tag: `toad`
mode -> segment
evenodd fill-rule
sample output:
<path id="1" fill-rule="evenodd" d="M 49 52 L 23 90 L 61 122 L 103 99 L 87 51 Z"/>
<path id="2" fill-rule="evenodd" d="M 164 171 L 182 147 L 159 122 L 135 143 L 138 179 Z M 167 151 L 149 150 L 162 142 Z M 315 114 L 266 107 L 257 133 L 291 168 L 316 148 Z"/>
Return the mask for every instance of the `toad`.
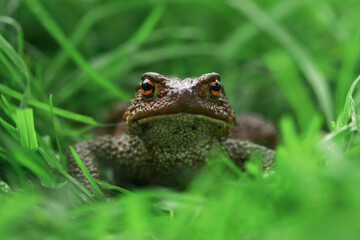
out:
<path id="1" fill-rule="evenodd" d="M 258 116 L 244 116 L 236 119 L 235 115 L 226 98 L 220 75 L 216 73 L 208 73 L 196 78 L 179 79 L 166 77 L 158 73 L 149 72 L 143 74 L 134 97 L 123 116 L 126 126 L 126 132 L 121 130 L 114 134 L 97 136 L 93 139 L 78 143 L 74 147 L 88 170 L 94 178 L 103 179 L 119 186 L 144 186 L 152 185 L 182 188 L 187 185 L 200 169 L 211 162 L 209 157 L 214 149 L 218 149 L 227 155 L 239 168 L 244 169 L 244 163 L 254 154 L 262 155 L 263 163 L 263 171 L 269 170 L 273 162 L 274 152 L 270 148 L 275 146 L 277 135 L 275 127 Z M 70 153 L 68 157 L 69 173 L 88 187 L 90 186 L 85 176 Z"/>

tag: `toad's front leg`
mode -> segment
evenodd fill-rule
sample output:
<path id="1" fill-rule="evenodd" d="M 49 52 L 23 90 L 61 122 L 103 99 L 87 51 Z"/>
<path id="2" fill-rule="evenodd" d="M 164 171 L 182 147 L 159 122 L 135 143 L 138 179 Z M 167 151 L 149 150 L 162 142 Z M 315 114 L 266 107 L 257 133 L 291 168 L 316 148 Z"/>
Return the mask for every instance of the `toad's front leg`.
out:
<path id="1" fill-rule="evenodd" d="M 73 147 L 83 162 L 86 168 L 89 172 L 93 178 L 100 179 L 102 178 L 98 160 L 97 160 L 96 156 L 92 150 L 91 146 L 92 144 L 92 140 L 87 140 L 89 141 L 84 141 L 77 144 Z M 67 152 L 68 173 L 72 176 L 79 181 L 89 189 L 91 185 L 84 173 L 79 166 L 74 157 L 70 151 Z"/>
<path id="2" fill-rule="evenodd" d="M 251 157 L 255 155 L 260 156 L 263 160 L 262 165 L 262 169 L 264 172 L 270 170 L 274 163 L 274 151 L 266 147 L 247 141 L 238 140 L 234 139 L 227 139 L 223 144 L 225 150 L 229 156 L 240 168 L 244 169 L 244 165 L 246 161 L 248 161 Z"/>
<path id="3" fill-rule="evenodd" d="M 135 169 L 132 165 L 135 163 L 130 159 L 134 159 L 134 154 L 131 150 L 135 148 L 134 144 L 140 146 L 135 139 L 125 134 L 119 137 L 116 137 L 109 135 L 95 137 L 94 139 L 82 142 L 75 145 L 74 148 L 83 162 L 90 174 L 95 178 L 105 180 L 109 182 L 115 182 L 114 178 L 119 178 L 119 174 L 123 178 L 129 177 L 130 174 L 134 174 Z M 90 190 L 90 184 L 84 173 L 80 168 L 70 151 L 67 154 L 69 174 L 71 175 L 83 184 Z M 141 154 L 139 150 L 137 154 Z"/>

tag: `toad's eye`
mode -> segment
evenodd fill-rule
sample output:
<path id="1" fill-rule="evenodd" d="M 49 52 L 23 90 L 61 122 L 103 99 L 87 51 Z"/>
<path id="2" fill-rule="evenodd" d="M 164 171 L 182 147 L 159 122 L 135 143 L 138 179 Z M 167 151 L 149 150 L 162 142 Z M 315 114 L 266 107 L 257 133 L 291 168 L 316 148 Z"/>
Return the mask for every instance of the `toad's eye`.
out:
<path id="1" fill-rule="evenodd" d="M 216 78 L 210 82 L 209 85 L 210 92 L 213 97 L 218 97 L 220 94 L 222 90 L 221 81 L 220 83 L 219 79 Z"/>
<path id="2" fill-rule="evenodd" d="M 147 78 L 146 78 L 142 81 L 141 86 L 141 91 L 144 96 L 149 97 L 153 95 L 155 88 L 155 84 L 151 79 Z"/>

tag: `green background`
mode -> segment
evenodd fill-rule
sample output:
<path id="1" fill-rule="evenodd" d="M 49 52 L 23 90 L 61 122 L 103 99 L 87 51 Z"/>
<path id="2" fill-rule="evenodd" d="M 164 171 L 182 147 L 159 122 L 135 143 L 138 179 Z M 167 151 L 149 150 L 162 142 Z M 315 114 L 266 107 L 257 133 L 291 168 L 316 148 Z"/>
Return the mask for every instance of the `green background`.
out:
<path id="1" fill-rule="evenodd" d="M 359 236 L 360 194 L 358 116 L 360 97 L 356 88 L 360 67 L 360 0 L 256 0 L 171 0 L 167 1 L 57 0 L 0 0 L 0 239 L 354 239 Z M 180 193 L 158 188 L 132 190 L 116 189 L 122 193 L 111 201 L 104 201 L 103 194 L 95 189 L 93 195 L 67 174 L 64 154 L 72 144 L 91 137 L 90 129 L 102 125 L 113 107 L 120 101 L 131 99 L 142 72 L 155 71 L 167 76 L 195 77 L 208 72 L 217 72 L 221 75 L 227 97 L 237 114 L 255 112 L 265 116 L 278 126 L 281 139 L 277 152 L 275 170 L 265 174 L 260 173 L 256 162 L 248 163 L 246 173 L 240 172 L 225 158 L 219 155 L 213 157 L 214 165 L 204 171 L 188 190 Z"/>

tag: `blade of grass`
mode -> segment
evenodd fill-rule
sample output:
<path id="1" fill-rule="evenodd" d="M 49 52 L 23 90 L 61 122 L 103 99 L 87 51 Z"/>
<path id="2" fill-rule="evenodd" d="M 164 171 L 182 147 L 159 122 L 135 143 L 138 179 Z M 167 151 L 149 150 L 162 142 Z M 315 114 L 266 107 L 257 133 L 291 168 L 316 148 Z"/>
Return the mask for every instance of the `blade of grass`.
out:
<path id="1" fill-rule="evenodd" d="M 51 123 L 52 121 L 52 126 L 55 137 L 55 138 L 57 145 L 61 160 L 62 158 L 63 160 L 63 154 L 59 138 L 57 129 L 56 128 L 54 113 L 53 108 L 52 93 L 49 98 L 50 113 Z"/>
<path id="2" fill-rule="evenodd" d="M 247 43 L 251 41 L 252 39 L 258 35 L 259 31 L 255 26 L 250 23 L 245 23 L 233 31 L 223 42 L 220 47 L 219 53 L 225 56 L 229 56 L 233 55 L 241 48 Z M 291 1 L 281 1 L 274 7 L 270 10 L 269 15 L 275 20 L 279 21 L 291 15 L 300 7 L 305 3 L 309 2 L 309 0 L 295 0 Z"/>
<path id="3" fill-rule="evenodd" d="M 128 195 L 132 195 L 135 194 L 130 191 L 124 188 L 118 186 L 112 185 L 106 182 L 96 179 L 95 178 L 96 183 L 103 187 L 103 188 L 108 189 L 115 190 L 121 193 Z"/>
<path id="4" fill-rule="evenodd" d="M 23 181 L 23 187 L 26 188 L 28 183 L 25 180 L 27 175 L 24 167 L 30 171 L 43 182 L 50 186 L 54 183 L 52 175 L 48 165 L 36 152 L 28 150 L 31 146 L 33 140 L 29 139 L 25 139 L 27 146 L 20 146 L 18 142 L 10 137 L 8 134 L 2 134 L 0 141 L 1 140 L 5 147 L 7 156 L 5 159 L 14 167 L 20 182 Z M 25 134 L 20 132 L 20 138 Z M 19 125 L 19 129 L 22 128 L 24 127 Z M 21 139 L 21 145 L 23 145 L 22 141 L 25 141 Z M 23 110 L 18 109 L 23 112 L 25 111 Z M 28 123 L 19 123 L 22 124 L 26 124 Z"/>
<path id="5" fill-rule="evenodd" d="M 266 53 L 264 58 L 267 65 L 286 98 L 290 104 L 296 115 L 296 118 L 302 130 L 306 130 L 309 126 L 309 122 L 316 114 L 316 109 L 311 100 L 310 95 L 306 87 L 303 83 L 294 63 L 288 54 L 283 50 L 279 50 Z"/>
<path id="6" fill-rule="evenodd" d="M 0 60 L 4 65 L 6 69 L 7 69 L 11 76 L 10 78 L 9 76 L 9 81 L 11 80 L 15 80 L 14 82 L 17 84 L 22 88 L 26 87 L 25 86 L 23 81 L 22 80 L 22 79 L 18 73 L 11 64 L 2 52 L 0 50 Z"/>
<path id="7" fill-rule="evenodd" d="M 9 123 L 5 121 L 5 120 L 0 117 L 0 125 L 2 125 L 5 130 L 16 140 L 19 140 L 18 132 L 17 132 L 16 128 Z"/>
<path id="8" fill-rule="evenodd" d="M 138 2 L 134 1 L 128 2 L 121 2 L 115 1 L 101 6 L 88 13 L 81 19 L 79 24 L 77 25 L 70 38 L 72 43 L 76 46 L 79 45 L 89 31 L 95 23 L 104 18 L 110 16 L 114 14 L 120 14 L 121 12 L 128 11 L 133 8 L 137 7 L 141 5 L 146 4 L 145 2 Z M 67 60 L 67 54 L 62 47 L 59 52 L 55 57 L 53 61 L 51 61 L 48 69 L 47 70 L 47 74 L 56 74 L 65 64 Z"/>
<path id="9" fill-rule="evenodd" d="M 145 42 L 163 15 L 165 11 L 165 7 L 164 3 L 160 1 L 152 10 L 145 20 L 136 32 L 134 36 L 132 36 L 128 43 L 129 45 L 133 45 L 138 46 L 144 42 Z"/>
<path id="10" fill-rule="evenodd" d="M 237 10 L 246 16 L 258 27 L 278 41 L 289 53 L 295 60 L 306 77 L 316 96 L 320 105 L 321 109 L 325 115 L 328 128 L 331 129 L 331 122 L 333 119 L 333 106 L 329 87 L 322 75 L 316 67 L 314 62 L 311 58 L 306 49 L 299 43 L 285 30 L 263 11 L 255 4 L 257 3 L 247 0 L 238 1 L 232 0 L 227 0 L 227 2 Z"/>
<path id="11" fill-rule="evenodd" d="M 21 99 L 20 107 L 23 108 L 27 107 L 28 101 L 30 97 L 31 92 L 30 79 L 30 74 L 26 65 L 19 55 L 16 52 L 10 44 L 6 41 L 0 33 L 0 48 L 15 65 L 22 73 L 24 75 L 26 84 L 25 87 L 24 93 Z M 24 86 L 24 83 L 20 84 Z"/>
<path id="12" fill-rule="evenodd" d="M 15 112 L 15 108 L 9 103 L 4 95 L 1 95 L 1 99 L 2 101 L 1 106 L 2 104 L 2 109 L 5 113 L 7 116 L 11 118 L 13 113 Z"/>
<path id="13" fill-rule="evenodd" d="M 105 197 L 98 186 L 97 185 L 94 179 L 89 172 L 82 161 L 77 153 L 73 147 L 70 147 L 71 154 L 72 154 L 78 165 L 90 183 L 93 191 L 98 199 L 105 200 Z"/>
<path id="14" fill-rule="evenodd" d="M 96 71 L 95 71 L 78 51 L 71 41 L 67 38 L 63 32 L 54 20 L 41 4 L 38 0 L 29 0 L 25 2 L 29 8 L 47 30 L 61 46 L 65 49 L 67 53 L 72 59 L 90 78 L 94 83 L 103 88 L 115 96 L 125 100 L 129 100 L 130 98 L 129 94 L 120 89 L 115 85 L 107 79 L 106 79 Z"/>
<path id="15" fill-rule="evenodd" d="M 68 111 L 58 108 L 54 107 L 53 110 L 54 114 L 69 119 L 87 124 L 95 126 L 100 124 L 96 122 L 96 121 L 89 117 Z M 19 93 L 14 90 L 13 90 L 2 84 L 0 84 L 0 92 L 9 96 L 16 99 L 21 100 L 23 96 Z M 39 109 L 41 109 L 50 112 L 50 106 L 47 104 L 40 102 L 36 100 L 30 99 L 29 102 L 30 105 Z"/>
<path id="16" fill-rule="evenodd" d="M 359 83 L 360 79 L 360 74 L 357 78 L 352 84 L 349 90 L 348 91 L 345 103 L 343 109 L 343 110 L 339 117 L 336 125 L 336 129 L 339 129 L 347 125 L 349 120 L 353 117 L 353 107 L 352 100 L 353 102 L 352 96 L 354 92 L 356 85 Z"/>
<path id="17" fill-rule="evenodd" d="M 163 14 L 165 10 L 165 6 L 161 3 L 156 5 L 133 36 L 125 43 L 116 49 L 111 51 L 109 54 L 102 54 L 103 56 L 99 58 L 92 64 L 93 68 L 98 70 L 100 72 L 107 72 L 109 66 L 110 71 L 114 71 L 114 66 L 116 63 L 116 72 L 118 73 L 122 71 L 127 63 L 127 59 L 130 53 L 135 52 L 136 49 L 147 40 L 150 35 Z M 60 102 L 70 98 L 74 94 L 87 82 L 87 80 L 84 75 L 81 75 L 73 81 L 71 81 L 71 86 L 68 86 L 58 93 Z"/>
<path id="18" fill-rule="evenodd" d="M 349 42 L 345 47 L 345 54 L 343 62 L 341 67 L 339 76 L 337 81 L 337 85 L 335 99 L 335 105 L 336 115 L 340 114 L 347 98 L 346 95 L 351 84 L 355 70 L 358 64 L 360 57 L 360 34 L 353 34 Z"/>
<path id="19" fill-rule="evenodd" d="M 30 80 L 29 79 L 29 73 L 25 63 L 23 61 L 20 56 L 16 52 L 13 48 L 6 40 L 2 35 L 0 32 L 0 50 L 2 50 L 5 54 L 20 71 L 23 75 L 24 76 L 26 81 Z M 25 85 L 25 83 L 22 84 Z"/>
<path id="20" fill-rule="evenodd" d="M 11 18 L 6 16 L 0 16 L 0 23 L 5 23 L 13 27 L 15 30 L 17 34 L 17 43 L 18 53 L 21 58 L 23 55 L 24 44 L 24 40 L 22 28 L 18 22 Z"/>
<path id="21" fill-rule="evenodd" d="M 66 172 L 65 168 L 64 167 L 58 160 L 53 152 L 48 150 L 46 145 L 41 139 L 39 142 L 40 146 L 39 148 L 39 152 L 45 160 L 46 160 L 58 171 L 75 186 L 83 193 L 81 195 L 85 202 L 93 202 L 94 200 L 90 191 L 74 178 Z"/>
<path id="22" fill-rule="evenodd" d="M 0 144 L 1 142 L 3 147 L 4 145 L 2 156 L 4 160 L 5 160 L 11 165 L 12 169 L 15 174 L 15 182 L 18 180 L 22 181 L 21 180 L 25 179 L 25 174 L 21 163 L 12 157 L 10 154 L 13 154 L 11 150 L 7 145 L 12 144 L 9 146 L 13 146 L 17 143 L 21 141 L 18 135 L 18 132 L 16 132 L 16 137 L 11 138 L 11 133 L 9 137 L 0 127 L 0 134 L 1 138 L 0 139 Z M 12 179 L 9 179 L 10 183 Z M 8 177 L 7 173 L 5 176 Z M 23 148 L 20 149 L 23 150 Z"/>
<path id="23" fill-rule="evenodd" d="M 25 108 L 28 106 L 29 101 L 31 93 L 31 90 L 30 81 L 28 80 L 24 90 L 24 93 L 22 94 L 22 98 L 20 102 L 20 108 L 24 109 Z"/>
<path id="24" fill-rule="evenodd" d="M 36 150 L 38 148 L 38 144 L 34 124 L 33 110 L 31 108 L 28 108 L 24 109 L 18 109 L 13 117 L 13 119 L 16 124 L 19 131 L 20 138 L 21 144 L 23 147 L 32 151 Z"/>
<path id="25" fill-rule="evenodd" d="M 0 116 L 0 123 L 8 133 L 12 136 L 15 141 L 20 142 L 20 138 L 18 132 L 18 130 L 11 124 L 7 122 L 3 119 Z M 12 118 L 15 113 L 15 108 L 9 103 L 5 97 L 6 96 L 1 95 L 1 97 L 0 108 L 4 111 L 6 115 L 12 119 Z"/>

